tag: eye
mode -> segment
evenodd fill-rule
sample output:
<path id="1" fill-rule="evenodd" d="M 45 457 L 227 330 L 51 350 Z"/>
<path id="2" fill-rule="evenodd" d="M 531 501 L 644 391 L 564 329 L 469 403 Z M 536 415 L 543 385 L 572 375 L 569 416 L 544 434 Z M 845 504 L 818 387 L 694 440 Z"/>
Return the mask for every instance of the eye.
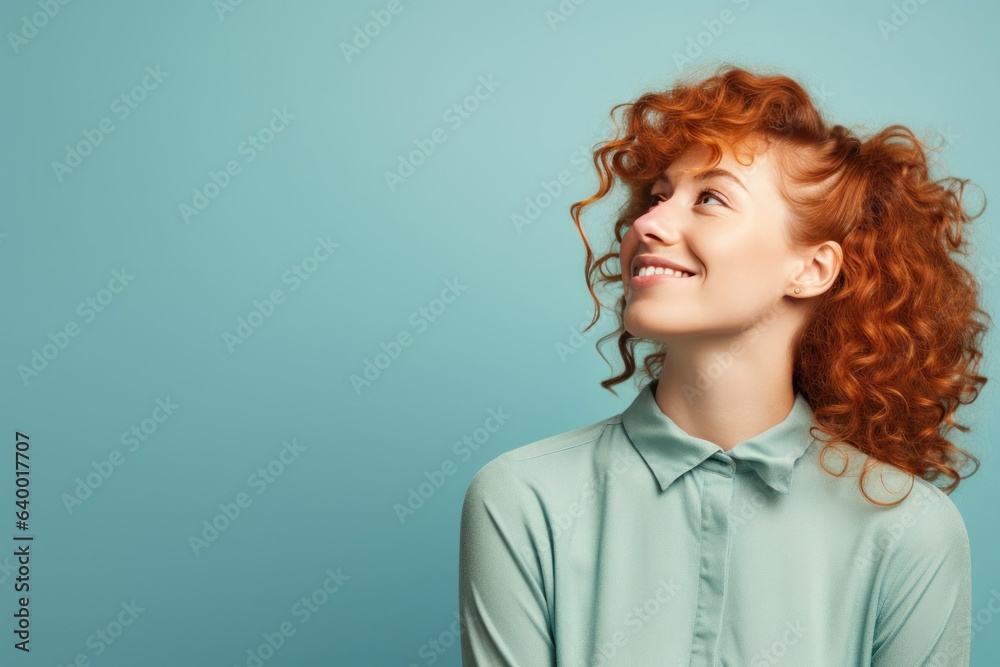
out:
<path id="1" fill-rule="evenodd" d="M 706 195 L 710 198 L 715 199 L 720 203 L 722 203 L 725 207 L 725 203 L 719 194 L 713 190 L 709 189 L 706 189 L 701 191 L 698 195 L 696 202 L 700 202 Z"/>
<path id="2" fill-rule="evenodd" d="M 696 204 L 701 202 L 706 196 L 715 200 L 724 206 L 726 205 L 720 194 L 713 190 L 709 189 L 704 189 L 698 193 L 696 200 Z M 654 195 L 651 195 L 649 199 L 650 208 L 654 207 L 666 199 L 665 195 L 661 194 Z"/>

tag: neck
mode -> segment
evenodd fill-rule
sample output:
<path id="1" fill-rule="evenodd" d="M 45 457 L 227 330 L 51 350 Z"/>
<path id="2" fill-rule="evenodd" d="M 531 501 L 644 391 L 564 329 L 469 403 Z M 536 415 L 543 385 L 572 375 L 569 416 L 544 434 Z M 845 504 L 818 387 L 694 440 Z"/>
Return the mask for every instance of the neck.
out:
<path id="1" fill-rule="evenodd" d="M 765 431 L 783 421 L 791 411 L 795 398 L 792 382 L 792 361 L 789 346 L 785 345 L 786 354 L 775 353 L 762 338 L 743 346 L 740 354 L 736 353 L 731 341 L 713 345 L 703 339 L 696 347 L 684 346 L 680 350 L 668 348 L 655 394 L 656 402 L 662 412 L 688 434 L 714 443 L 724 451 Z"/>

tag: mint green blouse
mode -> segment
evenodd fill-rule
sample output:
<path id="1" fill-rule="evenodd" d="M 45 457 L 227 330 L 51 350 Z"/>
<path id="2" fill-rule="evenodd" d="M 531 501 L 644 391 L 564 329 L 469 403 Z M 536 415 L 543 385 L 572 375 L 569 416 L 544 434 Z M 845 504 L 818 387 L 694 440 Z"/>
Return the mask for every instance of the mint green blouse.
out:
<path id="1" fill-rule="evenodd" d="M 861 496 L 857 476 L 866 456 L 844 443 L 823 458 L 828 468 L 848 473 L 839 479 L 820 468 L 821 441 L 812 439 L 813 412 L 801 392 L 784 421 L 728 450 L 686 433 L 658 408 L 653 380 L 620 415 L 508 451 L 482 466 L 469 484 L 461 514 L 459 558 L 459 604 L 463 666 L 584 667 L 593 665 L 715 667 L 866 667 L 969 666 L 971 636 L 971 565 L 969 540 L 962 516 L 950 498 L 931 483 L 915 477 L 909 496 L 895 507 L 878 507 Z M 896 501 L 911 487 L 910 475 L 880 462 L 865 482 L 869 495 L 882 502 Z"/>

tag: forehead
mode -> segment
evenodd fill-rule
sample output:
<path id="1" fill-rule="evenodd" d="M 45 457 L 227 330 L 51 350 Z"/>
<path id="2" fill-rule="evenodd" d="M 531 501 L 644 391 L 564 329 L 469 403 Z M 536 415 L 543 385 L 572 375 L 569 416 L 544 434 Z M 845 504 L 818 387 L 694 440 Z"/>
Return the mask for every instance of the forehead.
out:
<path id="1" fill-rule="evenodd" d="M 721 158 L 715 168 L 724 169 L 733 173 L 746 183 L 764 179 L 771 180 L 775 177 L 774 150 L 760 143 L 745 141 L 733 147 L 723 147 Z M 662 176 L 675 183 L 679 178 L 689 177 L 706 171 L 712 167 L 710 148 L 703 144 L 693 144 L 686 149 L 662 172 Z"/>

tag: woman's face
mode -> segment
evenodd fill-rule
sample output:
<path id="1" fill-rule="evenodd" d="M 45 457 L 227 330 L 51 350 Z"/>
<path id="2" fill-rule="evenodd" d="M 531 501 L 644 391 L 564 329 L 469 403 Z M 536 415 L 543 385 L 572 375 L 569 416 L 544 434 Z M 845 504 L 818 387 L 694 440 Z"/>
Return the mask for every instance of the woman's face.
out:
<path id="1" fill-rule="evenodd" d="M 791 215 L 777 188 L 778 172 L 771 152 L 757 153 L 751 166 L 742 165 L 727 151 L 716 169 L 700 178 L 680 171 L 701 164 L 708 155 L 708 149 L 700 145 L 690 148 L 672 163 L 653 187 L 649 211 L 637 218 L 624 236 L 620 252 L 623 286 L 627 298 L 624 316 L 626 330 L 640 338 L 662 341 L 685 335 L 701 336 L 734 334 L 744 331 L 770 310 L 777 309 L 802 266 L 802 257 L 795 252 L 787 235 Z M 636 276 L 638 267 L 661 259 L 694 273 L 688 277 Z"/>

